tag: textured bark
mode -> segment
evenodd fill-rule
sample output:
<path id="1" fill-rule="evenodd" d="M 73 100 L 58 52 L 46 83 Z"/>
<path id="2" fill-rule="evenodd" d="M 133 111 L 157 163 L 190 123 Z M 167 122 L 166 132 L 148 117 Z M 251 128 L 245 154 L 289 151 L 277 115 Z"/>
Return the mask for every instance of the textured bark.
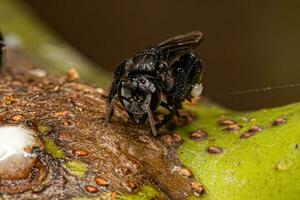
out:
<path id="1" fill-rule="evenodd" d="M 180 142 L 180 137 L 171 134 L 156 138 L 151 135 L 149 124 L 138 127 L 127 120 L 127 114 L 118 105 L 111 123 L 105 128 L 103 124 L 106 113 L 106 92 L 98 88 L 76 82 L 77 75 L 75 71 L 71 71 L 64 77 L 56 77 L 42 73 L 36 69 L 31 68 L 25 59 L 21 59 L 21 54 L 16 55 L 12 51 L 9 55 L 10 65 L 0 79 L 1 119 L 1 125 L 20 125 L 35 131 L 35 135 L 44 143 L 38 148 L 31 150 L 38 155 L 38 160 L 32 171 L 25 180 L 2 178 L 0 186 L 0 191 L 5 193 L 4 198 L 33 199 L 88 197 L 96 197 L 100 194 L 116 192 L 118 195 L 137 191 L 144 185 L 149 185 L 161 192 L 161 198 L 182 199 L 191 194 L 192 190 L 190 185 L 193 179 L 190 175 L 185 175 L 174 169 L 183 169 L 183 165 L 179 161 L 174 149 Z M 105 187 L 97 185 L 97 177 L 105 180 L 109 183 Z M 170 137 L 166 144 L 166 136 Z"/>

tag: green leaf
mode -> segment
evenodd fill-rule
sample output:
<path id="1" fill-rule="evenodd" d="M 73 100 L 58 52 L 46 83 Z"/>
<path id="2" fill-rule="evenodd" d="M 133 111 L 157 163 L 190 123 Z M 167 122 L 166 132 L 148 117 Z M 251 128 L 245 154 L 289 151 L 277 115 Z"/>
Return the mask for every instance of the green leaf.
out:
<path id="1" fill-rule="evenodd" d="M 258 200 L 279 199 L 298 199 L 300 195 L 300 149 L 298 146 L 300 142 L 300 103 L 296 103 L 291 105 L 270 109 L 265 109 L 253 112 L 245 113 L 240 113 L 227 110 L 217 106 L 200 105 L 195 108 L 188 108 L 198 114 L 198 119 L 189 126 L 177 130 L 183 137 L 185 142 L 177 151 L 182 162 L 194 173 L 195 177 L 199 182 L 203 183 L 206 189 L 206 193 L 203 199 L 216 200 L 233 200 L 254 199 Z M 234 120 L 237 124 L 243 127 L 239 130 L 231 132 L 223 130 L 226 128 L 218 123 L 223 119 L 227 119 Z M 189 133 L 199 129 L 208 133 L 208 137 L 201 141 L 194 141 L 189 138 Z M 261 127 L 263 130 L 248 138 L 240 138 L 241 134 L 247 132 L 249 128 L 255 125 Z M 207 148 L 211 146 L 215 146 L 223 148 L 223 153 L 219 154 L 212 154 L 207 152 Z M 286 123 L 280 126 L 274 126 L 273 121 L 279 118 L 286 119 Z"/>

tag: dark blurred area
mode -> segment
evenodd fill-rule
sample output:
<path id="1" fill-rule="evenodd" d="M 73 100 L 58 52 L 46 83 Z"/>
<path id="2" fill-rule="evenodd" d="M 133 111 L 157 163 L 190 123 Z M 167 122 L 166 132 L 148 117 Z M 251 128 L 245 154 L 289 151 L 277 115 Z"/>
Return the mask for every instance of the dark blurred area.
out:
<path id="1" fill-rule="evenodd" d="M 231 92 L 300 82 L 299 78 L 300 26 L 300 1 L 225 1 L 221 2 L 192 0 L 180 1 L 169 0 L 161 1 L 157 0 L 147 1 L 105 1 L 91 0 L 87 1 L 71 0 L 60 1 L 50 0 L 23 0 L 63 38 L 100 66 L 112 72 L 123 59 L 130 56 L 140 49 L 151 44 L 161 41 L 169 37 L 194 30 L 201 30 L 205 35 L 204 41 L 198 50 L 198 54 L 205 63 L 205 74 L 204 79 L 205 95 L 217 102 L 230 108 L 245 110 L 281 105 L 300 100 L 300 87 L 239 95 L 229 95 Z"/>

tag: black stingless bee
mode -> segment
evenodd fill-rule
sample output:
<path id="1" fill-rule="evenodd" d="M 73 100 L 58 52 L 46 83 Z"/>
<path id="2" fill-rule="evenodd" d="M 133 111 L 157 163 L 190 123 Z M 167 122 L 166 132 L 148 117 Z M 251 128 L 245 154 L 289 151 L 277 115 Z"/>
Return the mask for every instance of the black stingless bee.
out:
<path id="1" fill-rule="evenodd" d="M 131 58 L 126 60 L 118 66 L 114 74 L 114 78 L 108 98 L 109 107 L 105 121 L 105 125 L 109 122 L 114 110 L 114 104 L 117 98 L 125 108 L 130 118 L 135 122 L 139 124 L 144 124 L 148 116 L 150 122 L 153 135 L 156 136 L 157 134 L 153 113 L 159 106 L 166 108 L 169 112 L 157 126 L 159 127 L 170 122 L 175 114 L 178 114 L 177 110 L 182 108 L 182 102 L 186 99 L 190 100 L 194 96 L 199 96 L 202 91 L 201 79 L 203 72 L 203 67 L 201 62 L 198 57 L 194 53 L 195 48 L 198 47 L 202 39 L 202 33 L 198 31 L 194 31 L 186 34 L 176 36 L 151 47 L 143 49 L 136 54 Z"/>

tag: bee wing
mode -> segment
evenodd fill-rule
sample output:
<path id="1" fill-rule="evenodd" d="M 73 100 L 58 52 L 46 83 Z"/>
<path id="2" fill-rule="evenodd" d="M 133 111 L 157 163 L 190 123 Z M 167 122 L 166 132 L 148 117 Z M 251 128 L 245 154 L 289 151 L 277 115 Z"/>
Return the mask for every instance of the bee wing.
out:
<path id="1" fill-rule="evenodd" d="M 165 51 L 169 52 L 173 52 L 191 49 L 197 48 L 195 47 L 199 46 L 199 45 L 203 38 L 203 34 L 199 31 L 195 31 L 185 34 L 176 36 L 172 38 L 166 40 L 162 42 L 157 45 L 160 50 L 164 52 Z"/>

